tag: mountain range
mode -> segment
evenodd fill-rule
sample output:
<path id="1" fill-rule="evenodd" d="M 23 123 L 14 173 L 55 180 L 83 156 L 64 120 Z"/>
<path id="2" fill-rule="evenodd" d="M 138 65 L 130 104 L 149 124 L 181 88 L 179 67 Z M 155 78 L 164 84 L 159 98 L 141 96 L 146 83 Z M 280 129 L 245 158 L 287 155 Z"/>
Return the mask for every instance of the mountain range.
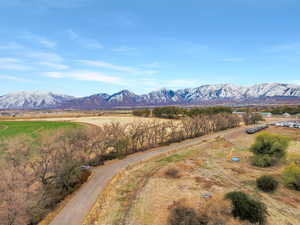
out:
<path id="1" fill-rule="evenodd" d="M 300 85 L 277 83 L 264 83 L 247 87 L 230 84 L 223 84 L 205 85 L 195 88 L 189 88 L 177 90 L 163 89 L 151 92 L 147 94 L 138 95 L 132 92 L 125 90 L 112 94 L 100 93 L 85 97 L 74 97 L 66 95 L 55 94 L 51 92 L 43 92 L 39 91 L 31 92 L 18 92 L 0 96 L 0 109 L 96 109 L 109 108 L 126 107 L 149 106 L 174 105 L 196 105 L 219 104 L 257 104 L 280 103 L 300 103 Z"/>

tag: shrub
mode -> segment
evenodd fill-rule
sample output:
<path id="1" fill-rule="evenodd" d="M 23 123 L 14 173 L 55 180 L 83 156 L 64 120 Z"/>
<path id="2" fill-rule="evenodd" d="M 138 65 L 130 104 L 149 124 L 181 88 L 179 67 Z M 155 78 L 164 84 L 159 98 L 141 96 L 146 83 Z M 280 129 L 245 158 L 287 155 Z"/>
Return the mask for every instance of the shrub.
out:
<path id="1" fill-rule="evenodd" d="M 148 109 L 143 109 L 139 110 L 135 110 L 131 113 L 135 116 L 148 117 L 149 117 L 151 113 L 152 112 Z"/>
<path id="2" fill-rule="evenodd" d="M 300 165 L 299 167 L 296 163 L 292 163 L 287 167 L 285 168 L 282 175 L 284 184 L 288 187 L 294 189 L 298 191 L 300 191 Z"/>
<path id="3" fill-rule="evenodd" d="M 173 178 L 179 178 L 180 177 L 179 172 L 177 169 L 171 168 L 169 169 L 165 172 L 166 177 L 167 176 Z"/>
<path id="4" fill-rule="evenodd" d="M 211 198 L 207 199 L 206 198 L 205 204 L 200 204 L 199 214 L 201 217 L 203 222 L 207 222 L 203 224 L 212 225 L 234 225 L 241 224 L 238 220 L 233 218 L 231 213 L 232 209 L 232 205 L 229 199 L 224 199 L 224 198 L 223 194 L 214 194 Z"/>
<path id="5" fill-rule="evenodd" d="M 153 114 L 155 117 L 162 118 L 175 119 L 179 118 L 180 115 L 184 113 L 184 109 L 179 107 L 173 106 L 167 106 L 165 107 L 158 107 L 153 109 Z"/>
<path id="6" fill-rule="evenodd" d="M 256 186 L 261 190 L 265 192 L 271 192 L 276 190 L 278 186 L 278 181 L 271 176 L 262 176 L 256 180 Z"/>
<path id="7" fill-rule="evenodd" d="M 256 124 L 260 121 L 263 121 L 264 120 L 261 114 L 257 113 L 247 112 L 244 114 L 243 115 L 243 120 L 246 125 Z"/>
<path id="8" fill-rule="evenodd" d="M 269 155 L 256 155 L 252 157 L 252 165 L 259 167 L 268 167 L 273 165 L 275 161 L 276 160 L 272 159 Z"/>
<path id="9" fill-rule="evenodd" d="M 204 225 L 208 223 L 204 221 L 203 220 L 196 212 L 193 208 L 191 208 L 184 206 L 180 203 L 177 202 L 172 208 L 169 216 L 168 223 L 170 225 Z"/>
<path id="10" fill-rule="evenodd" d="M 255 143 L 251 146 L 250 150 L 252 151 L 255 156 L 253 159 L 253 164 L 257 166 L 261 166 L 264 167 L 273 165 L 275 163 L 286 156 L 286 150 L 288 146 L 288 140 L 285 136 L 275 135 L 267 133 L 263 133 L 263 134 L 257 136 L 256 139 Z"/>
<path id="11" fill-rule="evenodd" d="M 238 217 L 241 220 L 247 220 L 252 223 L 265 224 L 267 211 L 265 204 L 257 200 L 255 200 L 251 198 L 246 194 L 242 192 L 231 192 L 227 194 L 226 195 L 226 199 L 230 199 L 232 203 L 233 206 L 232 213 L 234 217 Z"/>

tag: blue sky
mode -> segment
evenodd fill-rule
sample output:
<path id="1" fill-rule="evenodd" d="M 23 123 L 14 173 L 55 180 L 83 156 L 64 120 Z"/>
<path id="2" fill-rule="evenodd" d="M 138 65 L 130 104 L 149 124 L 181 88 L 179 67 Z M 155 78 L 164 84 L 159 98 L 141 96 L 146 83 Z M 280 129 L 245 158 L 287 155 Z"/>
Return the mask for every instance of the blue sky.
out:
<path id="1" fill-rule="evenodd" d="M 265 82 L 300 83 L 300 2 L 296 0 L 206 0 L 169 1 L 165 0 L 108 0 L 0 0 L 0 95 L 23 90 L 41 90 L 80 96 L 103 92 L 112 93 L 126 88 L 137 93 L 144 93 L 161 88 L 174 88 L 195 87 L 203 84 L 232 83 L 240 85 L 249 85 Z"/>

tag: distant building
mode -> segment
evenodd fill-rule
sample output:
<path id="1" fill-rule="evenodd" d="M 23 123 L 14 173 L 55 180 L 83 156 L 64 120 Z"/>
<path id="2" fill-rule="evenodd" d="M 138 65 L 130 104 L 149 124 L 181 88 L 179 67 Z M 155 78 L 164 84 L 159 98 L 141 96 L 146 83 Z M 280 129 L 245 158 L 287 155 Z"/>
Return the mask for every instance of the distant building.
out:
<path id="1" fill-rule="evenodd" d="M 268 118 L 272 117 L 272 113 L 270 112 L 260 112 L 260 113 L 263 117 L 267 117 Z"/>
<path id="2" fill-rule="evenodd" d="M 291 115 L 290 114 L 286 112 L 286 113 L 283 114 L 284 117 L 290 117 Z"/>
<path id="3" fill-rule="evenodd" d="M 15 117 L 16 115 L 16 113 L 6 112 L 0 112 L 0 116 L 4 116 Z"/>

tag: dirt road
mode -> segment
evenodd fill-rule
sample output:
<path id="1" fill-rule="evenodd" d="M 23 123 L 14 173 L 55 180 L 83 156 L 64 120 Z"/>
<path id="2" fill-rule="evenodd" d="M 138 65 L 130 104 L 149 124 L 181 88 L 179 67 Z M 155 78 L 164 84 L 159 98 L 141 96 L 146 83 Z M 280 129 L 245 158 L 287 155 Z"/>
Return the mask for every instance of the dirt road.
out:
<path id="1" fill-rule="evenodd" d="M 160 147 L 144 152 L 137 153 L 129 156 L 122 160 L 116 161 L 112 163 L 99 167 L 94 170 L 94 174 L 88 182 L 81 187 L 73 197 L 53 220 L 49 225 L 81 225 L 85 217 L 88 213 L 92 207 L 96 200 L 98 196 L 102 191 L 109 180 L 116 174 L 129 165 L 140 161 L 145 160 L 158 155 L 164 153 L 189 147 L 200 143 L 204 140 L 210 140 L 218 136 L 224 136 L 233 135 L 240 132 L 244 132 L 245 127 L 242 127 L 233 129 L 215 133 L 214 134 L 188 140 L 178 143 L 173 144 L 168 146 Z"/>

